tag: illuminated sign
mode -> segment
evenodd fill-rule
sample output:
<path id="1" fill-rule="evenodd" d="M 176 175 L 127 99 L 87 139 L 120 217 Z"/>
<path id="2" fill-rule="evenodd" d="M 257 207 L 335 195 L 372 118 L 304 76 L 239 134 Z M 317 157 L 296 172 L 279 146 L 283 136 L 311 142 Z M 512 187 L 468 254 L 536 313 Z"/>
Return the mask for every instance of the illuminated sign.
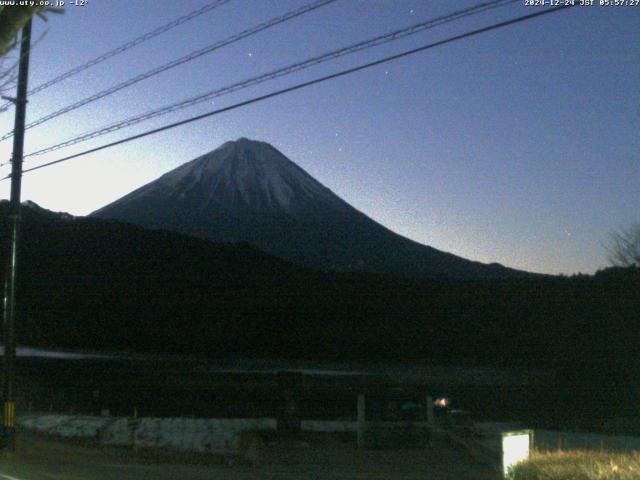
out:
<path id="1" fill-rule="evenodd" d="M 513 466 L 520 462 L 529 458 L 530 450 L 532 448 L 533 430 L 519 430 L 521 431 L 503 432 L 502 435 L 502 465 L 503 475 L 506 477 Z"/>

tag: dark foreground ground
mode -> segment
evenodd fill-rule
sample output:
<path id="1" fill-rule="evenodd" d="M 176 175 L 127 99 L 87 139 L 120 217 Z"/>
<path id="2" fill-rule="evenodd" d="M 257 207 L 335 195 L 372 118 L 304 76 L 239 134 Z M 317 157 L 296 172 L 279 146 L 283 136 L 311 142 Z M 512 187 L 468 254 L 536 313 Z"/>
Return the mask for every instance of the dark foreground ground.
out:
<path id="1" fill-rule="evenodd" d="M 307 439 L 272 442 L 257 446 L 250 444 L 244 451 L 245 460 L 169 454 L 149 451 L 134 452 L 122 449 L 98 447 L 94 445 L 63 441 L 39 436 L 26 432 L 21 432 L 16 454 L 4 455 L 0 462 L 0 480 L 129 480 L 148 479 L 211 480 L 288 479 L 340 480 L 345 479 L 414 480 L 493 480 L 497 477 L 488 466 L 476 462 L 464 451 L 444 442 L 435 441 L 430 447 L 418 449 L 357 450 L 352 439 L 327 436 Z"/>

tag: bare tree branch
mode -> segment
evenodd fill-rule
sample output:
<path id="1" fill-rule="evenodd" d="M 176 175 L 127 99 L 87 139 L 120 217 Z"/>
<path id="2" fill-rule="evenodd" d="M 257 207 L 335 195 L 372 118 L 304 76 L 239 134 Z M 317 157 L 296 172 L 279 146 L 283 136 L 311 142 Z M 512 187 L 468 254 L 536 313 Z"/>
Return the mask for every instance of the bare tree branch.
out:
<path id="1" fill-rule="evenodd" d="M 610 234 L 610 243 L 608 247 L 609 253 L 608 259 L 611 265 L 623 267 L 635 266 L 640 267 L 640 224 L 636 224 L 627 229 L 621 229 Z"/>

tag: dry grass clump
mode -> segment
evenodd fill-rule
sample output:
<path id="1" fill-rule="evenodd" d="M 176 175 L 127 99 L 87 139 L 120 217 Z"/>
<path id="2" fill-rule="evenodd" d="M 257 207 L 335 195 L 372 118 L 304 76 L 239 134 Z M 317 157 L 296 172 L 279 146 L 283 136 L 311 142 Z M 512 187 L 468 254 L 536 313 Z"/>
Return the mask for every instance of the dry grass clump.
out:
<path id="1" fill-rule="evenodd" d="M 640 452 L 620 453 L 615 453 L 600 451 L 560 451 L 547 453 L 538 452 L 533 454 L 529 460 L 518 465 L 514 469 L 510 478 L 514 480 L 640 480 Z"/>

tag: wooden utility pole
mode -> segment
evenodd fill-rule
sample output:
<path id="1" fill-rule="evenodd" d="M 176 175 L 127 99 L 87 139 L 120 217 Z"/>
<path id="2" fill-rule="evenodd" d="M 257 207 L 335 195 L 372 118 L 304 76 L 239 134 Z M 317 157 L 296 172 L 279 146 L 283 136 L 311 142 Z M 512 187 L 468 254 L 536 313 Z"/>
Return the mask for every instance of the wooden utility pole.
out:
<path id="1" fill-rule="evenodd" d="M 17 278 L 17 264 L 19 237 L 21 198 L 21 187 L 27 92 L 31 31 L 31 20 L 29 20 L 22 30 L 17 89 L 17 97 L 11 100 L 15 103 L 15 119 L 13 149 L 12 160 L 11 189 L 9 217 L 10 237 L 10 254 L 5 283 L 3 328 L 4 338 L 3 413 L 3 424 L 2 447 L 11 451 L 15 450 L 15 374 L 14 370 L 16 353 L 15 328 L 15 298 Z"/>

